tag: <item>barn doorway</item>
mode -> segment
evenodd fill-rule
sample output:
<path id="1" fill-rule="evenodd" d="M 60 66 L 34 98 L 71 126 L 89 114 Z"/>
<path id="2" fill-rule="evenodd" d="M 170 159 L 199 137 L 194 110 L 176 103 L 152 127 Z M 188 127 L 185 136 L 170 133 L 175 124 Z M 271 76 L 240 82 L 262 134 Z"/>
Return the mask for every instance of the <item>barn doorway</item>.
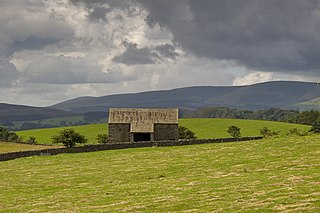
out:
<path id="1" fill-rule="evenodd" d="M 143 141 L 151 141 L 151 133 L 134 133 L 134 142 Z"/>

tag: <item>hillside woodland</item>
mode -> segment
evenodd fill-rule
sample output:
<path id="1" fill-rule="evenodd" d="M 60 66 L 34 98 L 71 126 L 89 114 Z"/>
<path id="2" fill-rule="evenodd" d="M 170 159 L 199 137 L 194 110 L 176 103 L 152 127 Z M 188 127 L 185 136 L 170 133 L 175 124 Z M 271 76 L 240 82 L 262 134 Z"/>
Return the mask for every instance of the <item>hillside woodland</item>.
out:
<path id="1" fill-rule="evenodd" d="M 265 110 L 258 110 L 254 111 L 237 109 L 232 109 L 225 107 L 208 107 L 187 113 L 184 117 L 191 118 L 233 118 L 238 119 L 261 120 L 276 121 L 302 124 L 311 125 L 315 123 L 320 123 L 320 112 L 315 110 L 305 111 L 301 112 L 294 110 L 289 110 L 277 109 L 273 108 Z"/>

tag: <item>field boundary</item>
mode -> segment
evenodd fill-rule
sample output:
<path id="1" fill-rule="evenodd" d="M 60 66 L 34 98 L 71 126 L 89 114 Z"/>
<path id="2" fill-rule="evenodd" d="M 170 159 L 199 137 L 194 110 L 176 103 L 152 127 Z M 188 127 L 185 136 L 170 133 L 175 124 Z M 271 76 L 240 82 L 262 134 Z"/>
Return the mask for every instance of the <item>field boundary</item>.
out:
<path id="1" fill-rule="evenodd" d="M 32 150 L 16 152 L 4 153 L 0 154 L 0 161 L 4 161 L 11 160 L 24 157 L 37 156 L 42 156 L 55 155 L 63 153 L 73 153 L 90 152 L 106 150 L 111 150 L 132 148 L 153 147 L 175 146 L 192 145 L 197 144 L 214 143 L 237 142 L 254 140 L 258 140 L 264 137 L 259 136 L 257 137 L 252 137 L 230 138 L 203 139 L 190 140 L 168 141 L 141 142 L 117 143 L 104 144 L 94 145 L 87 145 L 79 147 L 67 148 L 56 148 L 37 150 Z"/>

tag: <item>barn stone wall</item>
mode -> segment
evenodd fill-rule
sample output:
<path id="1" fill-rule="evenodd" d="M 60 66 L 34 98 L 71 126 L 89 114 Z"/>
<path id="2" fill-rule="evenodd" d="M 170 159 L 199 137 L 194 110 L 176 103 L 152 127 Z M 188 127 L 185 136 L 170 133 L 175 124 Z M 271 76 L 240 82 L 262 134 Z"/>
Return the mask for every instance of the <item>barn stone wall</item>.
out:
<path id="1" fill-rule="evenodd" d="M 130 142 L 130 124 L 109 124 L 109 139 L 108 137 L 109 142 L 113 143 L 122 142 Z"/>
<path id="2" fill-rule="evenodd" d="M 174 140 L 178 140 L 179 135 L 178 134 L 178 124 L 154 124 L 154 141 Z"/>
<path id="3" fill-rule="evenodd" d="M 171 140 L 178 141 L 178 108 L 170 109 L 158 109 L 152 108 L 148 109 L 136 108 L 110 108 L 108 121 L 109 125 L 109 141 L 112 143 L 122 142 L 145 141 L 154 141 Z"/>

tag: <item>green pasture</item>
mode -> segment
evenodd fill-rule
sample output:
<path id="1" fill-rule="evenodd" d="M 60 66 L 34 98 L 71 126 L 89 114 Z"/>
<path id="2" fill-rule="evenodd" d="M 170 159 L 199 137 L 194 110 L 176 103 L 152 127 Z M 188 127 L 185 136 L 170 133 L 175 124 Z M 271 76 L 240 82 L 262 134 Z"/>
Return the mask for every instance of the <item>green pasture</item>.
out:
<path id="1" fill-rule="evenodd" d="M 72 128 L 77 132 L 81 134 L 85 135 L 89 142 L 87 143 L 96 143 L 96 136 L 99 134 L 107 134 L 108 131 L 107 124 L 92 124 L 88 125 L 76 126 L 68 127 L 64 127 L 50 128 L 40 129 L 21 131 L 17 131 L 16 133 L 23 138 L 23 140 L 28 138 L 31 136 L 35 136 L 38 143 L 47 144 L 51 144 L 51 138 L 55 135 L 61 130 L 65 128 Z"/>
<path id="2" fill-rule="evenodd" d="M 14 152 L 30 150 L 35 150 L 44 149 L 55 148 L 57 147 L 50 146 L 34 145 L 24 144 L 8 142 L 0 142 L 0 154 L 3 153 Z"/>
<path id="3" fill-rule="evenodd" d="M 297 128 L 303 131 L 308 131 L 310 128 L 310 126 L 303 125 L 269 121 L 251 120 L 227 119 L 203 118 L 190 118 L 186 119 L 180 119 L 178 124 L 186 127 L 195 132 L 198 138 L 212 138 L 231 137 L 227 132 L 228 126 L 233 125 L 240 127 L 242 136 L 260 136 L 260 129 L 265 126 L 272 130 L 276 131 L 280 131 L 280 135 L 283 136 L 292 128 Z M 88 143 L 96 143 L 96 136 L 99 134 L 107 134 L 108 132 L 107 124 L 92 124 L 88 125 L 68 127 L 64 127 L 41 129 L 21 131 L 17 131 L 18 135 L 23 137 L 23 139 L 27 139 L 31 136 L 37 137 L 36 138 L 39 143 L 50 144 L 52 136 L 54 136 L 60 130 L 67 128 L 74 128 L 76 132 L 78 132 L 86 136 L 89 141 Z"/>
<path id="4" fill-rule="evenodd" d="M 227 137 L 231 137 L 227 132 L 228 126 L 232 125 L 237 126 L 241 128 L 241 136 L 260 136 L 260 131 L 263 127 L 267 127 L 271 130 L 276 131 L 280 131 L 280 136 L 285 136 L 287 132 L 291 129 L 296 128 L 302 131 L 306 131 L 310 130 L 310 126 L 297 124 L 270 121 L 254 120 L 229 119 L 228 119 L 220 118 L 190 118 L 186 119 L 180 119 L 178 124 L 188 128 L 195 132 L 198 138 L 212 138 Z"/>
<path id="5" fill-rule="evenodd" d="M 36 156 L 8 161 L 0 162 L 0 175 L 3 179 L 0 183 L 0 206 L 1 212 L 320 212 L 320 137 L 316 135 L 301 137 L 283 137 L 244 142 L 232 143 L 210 144 L 175 147 L 160 147 L 102 151 L 98 152 L 73 154 L 62 154 L 54 156 Z"/>

